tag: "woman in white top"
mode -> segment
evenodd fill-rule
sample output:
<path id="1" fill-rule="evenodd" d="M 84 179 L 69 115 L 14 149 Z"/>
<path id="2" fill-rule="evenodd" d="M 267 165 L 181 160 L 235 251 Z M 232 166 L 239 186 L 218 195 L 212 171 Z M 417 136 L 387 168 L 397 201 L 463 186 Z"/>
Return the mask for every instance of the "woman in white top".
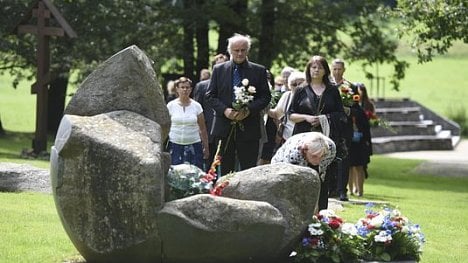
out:
<path id="1" fill-rule="evenodd" d="M 268 113 L 270 117 L 271 117 L 280 121 L 280 126 L 283 125 L 283 130 L 281 136 L 282 136 L 282 140 L 281 144 L 291 136 L 294 128 L 295 123 L 290 120 L 288 115 L 286 114 L 291 103 L 293 95 L 297 88 L 302 85 L 305 81 L 305 74 L 302 72 L 294 71 L 289 75 L 288 82 L 288 87 L 291 89 L 285 92 L 284 92 L 274 109 L 270 109 Z"/>
<path id="2" fill-rule="evenodd" d="M 169 134 L 169 151 L 171 155 L 172 165 L 187 163 L 195 165 L 202 169 L 204 163 L 203 159 L 208 159 L 209 155 L 208 140 L 207 131 L 202 108 L 200 104 L 189 97 L 192 89 L 192 81 L 184 76 L 175 81 L 176 91 L 179 97 L 166 104 L 171 118 L 171 126 Z"/>

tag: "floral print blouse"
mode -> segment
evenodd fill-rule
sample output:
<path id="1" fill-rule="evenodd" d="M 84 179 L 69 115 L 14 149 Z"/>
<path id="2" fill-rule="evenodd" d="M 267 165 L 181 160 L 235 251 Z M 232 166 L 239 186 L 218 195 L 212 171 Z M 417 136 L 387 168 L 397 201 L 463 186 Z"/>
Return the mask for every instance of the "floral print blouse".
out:
<path id="1" fill-rule="evenodd" d="M 286 141 L 277 151 L 273 157 L 271 163 L 283 162 L 302 166 L 309 167 L 309 164 L 301 152 L 301 145 L 306 141 L 308 137 L 312 135 L 316 136 L 317 134 L 324 137 L 328 145 L 328 154 L 320 161 L 318 172 L 320 176 L 322 181 L 325 179 L 326 169 L 331 163 L 334 159 L 336 154 L 336 147 L 334 142 L 329 138 L 320 133 L 314 132 L 306 132 L 304 133 L 297 134 L 286 140 Z"/>

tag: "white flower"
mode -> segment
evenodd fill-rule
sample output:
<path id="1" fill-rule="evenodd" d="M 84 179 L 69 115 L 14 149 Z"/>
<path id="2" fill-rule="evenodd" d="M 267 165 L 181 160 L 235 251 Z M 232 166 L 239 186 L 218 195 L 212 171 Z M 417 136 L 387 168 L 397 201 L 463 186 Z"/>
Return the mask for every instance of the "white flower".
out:
<path id="1" fill-rule="evenodd" d="M 247 86 L 249 85 L 249 80 L 247 79 L 243 79 L 242 81 L 242 85 L 246 87 Z"/>
<path id="2" fill-rule="evenodd" d="M 400 211 L 396 209 L 394 209 L 393 211 L 392 209 L 391 216 L 394 217 L 400 217 L 402 215 Z"/>
<path id="3" fill-rule="evenodd" d="M 342 232 L 346 234 L 356 236 L 358 234 L 357 229 L 355 225 L 351 223 L 344 223 L 342 226 Z"/>
<path id="4" fill-rule="evenodd" d="M 256 88 L 254 86 L 250 86 L 248 87 L 248 91 L 251 95 L 252 94 L 256 93 Z"/>
<path id="5" fill-rule="evenodd" d="M 331 217 L 335 217 L 336 215 L 334 211 L 333 210 L 325 209 L 320 211 L 319 210 L 319 214 L 323 216 L 324 217 L 330 218 Z"/>
<path id="6" fill-rule="evenodd" d="M 409 227 L 408 226 L 404 226 L 401 228 L 401 232 L 404 233 L 408 233 L 409 231 Z"/>
<path id="7" fill-rule="evenodd" d="M 319 223 L 312 223 L 314 224 L 310 224 L 309 223 L 308 230 L 311 235 L 316 235 L 314 236 L 321 235 L 324 233 L 323 230 L 320 229 L 321 224 Z"/>
<path id="8" fill-rule="evenodd" d="M 376 228 L 380 228 L 382 225 L 384 221 L 384 215 L 380 214 L 379 215 L 371 219 L 370 224 L 371 225 L 375 227 Z"/>
<path id="9" fill-rule="evenodd" d="M 376 242 L 380 242 L 384 243 L 392 240 L 392 238 L 391 234 L 387 233 L 387 231 L 380 231 L 379 234 L 374 237 L 374 239 Z"/>

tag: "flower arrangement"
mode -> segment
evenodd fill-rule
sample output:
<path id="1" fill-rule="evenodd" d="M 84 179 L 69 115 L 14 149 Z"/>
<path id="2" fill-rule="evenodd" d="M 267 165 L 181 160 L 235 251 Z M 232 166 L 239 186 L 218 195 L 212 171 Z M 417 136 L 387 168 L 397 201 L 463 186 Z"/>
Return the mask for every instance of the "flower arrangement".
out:
<path id="1" fill-rule="evenodd" d="M 355 103 L 360 101 L 360 97 L 358 94 L 354 94 L 354 92 L 350 86 L 345 83 L 343 83 L 340 87 L 340 95 L 344 106 L 350 107 Z"/>
<path id="2" fill-rule="evenodd" d="M 313 216 L 312 221 L 307 230 L 300 244 L 296 249 L 294 258 L 294 262 L 354 262 L 361 258 L 364 250 L 363 239 L 358 235 L 357 230 L 353 224 L 349 223 L 344 223 L 342 219 L 331 210 L 322 210 L 318 214 Z"/>
<path id="3" fill-rule="evenodd" d="M 422 251 L 422 247 L 425 240 L 424 236 L 420 229 L 419 225 L 411 223 L 408 218 L 402 215 L 399 210 L 386 207 L 377 212 L 372 210 L 373 205 L 369 203 L 365 218 L 359 219 L 356 225 L 359 235 L 365 239 L 365 249 L 364 260 L 380 260 L 384 261 L 403 260 L 414 260 L 419 261 Z"/>
<path id="4" fill-rule="evenodd" d="M 167 181 L 169 188 L 168 196 L 168 200 L 174 200 L 186 197 L 197 194 L 205 193 L 209 193 L 213 188 L 213 182 L 211 181 L 204 180 L 205 174 L 201 169 L 194 165 L 188 164 L 180 164 L 178 165 L 172 165 L 169 170 L 167 176 Z"/>
<path id="5" fill-rule="evenodd" d="M 376 127 L 380 126 L 380 121 L 381 121 L 379 117 L 374 112 L 367 110 L 366 109 L 365 113 L 369 121 L 371 127 Z"/>
<path id="6" fill-rule="evenodd" d="M 374 112 L 366 110 L 365 113 L 369 121 L 370 126 L 373 127 L 381 127 L 386 129 L 394 133 L 396 133 L 395 129 L 392 127 L 390 125 L 386 120 L 377 116 Z"/>
<path id="7" fill-rule="evenodd" d="M 352 262 L 373 261 L 412 260 L 419 261 L 422 251 L 422 246 L 425 241 L 419 226 L 412 223 L 397 210 L 385 206 L 381 211 L 377 212 L 370 209 L 374 205 L 369 204 L 366 210 L 366 216 L 358 220 L 357 224 L 346 223 L 331 210 L 323 210 L 313 217 L 301 242 L 292 254 L 293 262 Z"/>
<path id="8" fill-rule="evenodd" d="M 269 106 L 271 109 L 275 108 L 281 97 L 283 93 L 281 91 L 277 90 L 271 90 L 271 98 Z"/>
<path id="9" fill-rule="evenodd" d="M 242 86 L 235 86 L 234 89 L 234 93 L 235 97 L 233 102 L 232 105 L 234 109 L 239 111 L 247 106 L 249 102 L 253 101 L 254 97 L 255 92 L 256 94 L 256 89 L 254 86 L 250 86 L 249 84 L 249 80 L 244 78 L 241 82 Z"/>
<path id="10" fill-rule="evenodd" d="M 217 169 L 221 164 L 220 147 L 221 149 L 221 141 L 219 141 L 214 159 L 208 171 L 205 173 L 199 168 L 193 165 L 189 164 L 172 165 L 169 170 L 168 174 L 166 178 L 169 186 L 169 195 L 168 200 L 174 200 L 198 194 L 209 193 L 216 196 L 221 196 L 224 188 L 228 186 L 229 182 L 229 178 L 233 175 L 232 173 L 226 176 L 221 180 L 215 183 L 218 177 L 217 174 Z"/>

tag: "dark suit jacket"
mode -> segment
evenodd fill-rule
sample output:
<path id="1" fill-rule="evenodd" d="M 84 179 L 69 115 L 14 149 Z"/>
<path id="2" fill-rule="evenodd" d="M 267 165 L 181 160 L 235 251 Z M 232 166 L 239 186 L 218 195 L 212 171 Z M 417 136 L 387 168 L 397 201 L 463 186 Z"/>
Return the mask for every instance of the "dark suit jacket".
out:
<path id="1" fill-rule="evenodd" d="M 193 99 L 200 103 L 203 109 L 204 113 L 205 122 L 209 140 L 211 144 L 212 140 L 211 130 L 214 117 L 214 111 L 210 104 L 208 103 L 206 98 L 206 94 L 210 81 L 209 79 L 198 82 L 195 86 L 195 88 L 193 92 Z"/>
<path id="2" fill-rule="evenodd" d="M 236 135 L 236 139 L 245 141 L 248 140 L 257 140 L 261 137 L 260 126 L 261 110 L 267 107 L 271 99 L 271 95 L 267 81 L 267 74 L 264 66 L 247 61 L 240 65 L 242 75 L 242 79 L 249 79 L 249 86 L 253 86 L 257 89 L 253 100 L 247 105 L 250 112 L 249 116 L 242 121 L 244 127 L 243 131 L 237 128 Z M 209 103 L 215 111 L 215 117 L 211 133 L 215 136 L 226 138 L 229 134 L 231 127 L 231 121 L 223 115 L 226 108 L 232 108 L 233 94 L 232 76 L 234 61 L 228 61 L 217 65 L 213 69 L 211 80 L 206 95 Z"/>

